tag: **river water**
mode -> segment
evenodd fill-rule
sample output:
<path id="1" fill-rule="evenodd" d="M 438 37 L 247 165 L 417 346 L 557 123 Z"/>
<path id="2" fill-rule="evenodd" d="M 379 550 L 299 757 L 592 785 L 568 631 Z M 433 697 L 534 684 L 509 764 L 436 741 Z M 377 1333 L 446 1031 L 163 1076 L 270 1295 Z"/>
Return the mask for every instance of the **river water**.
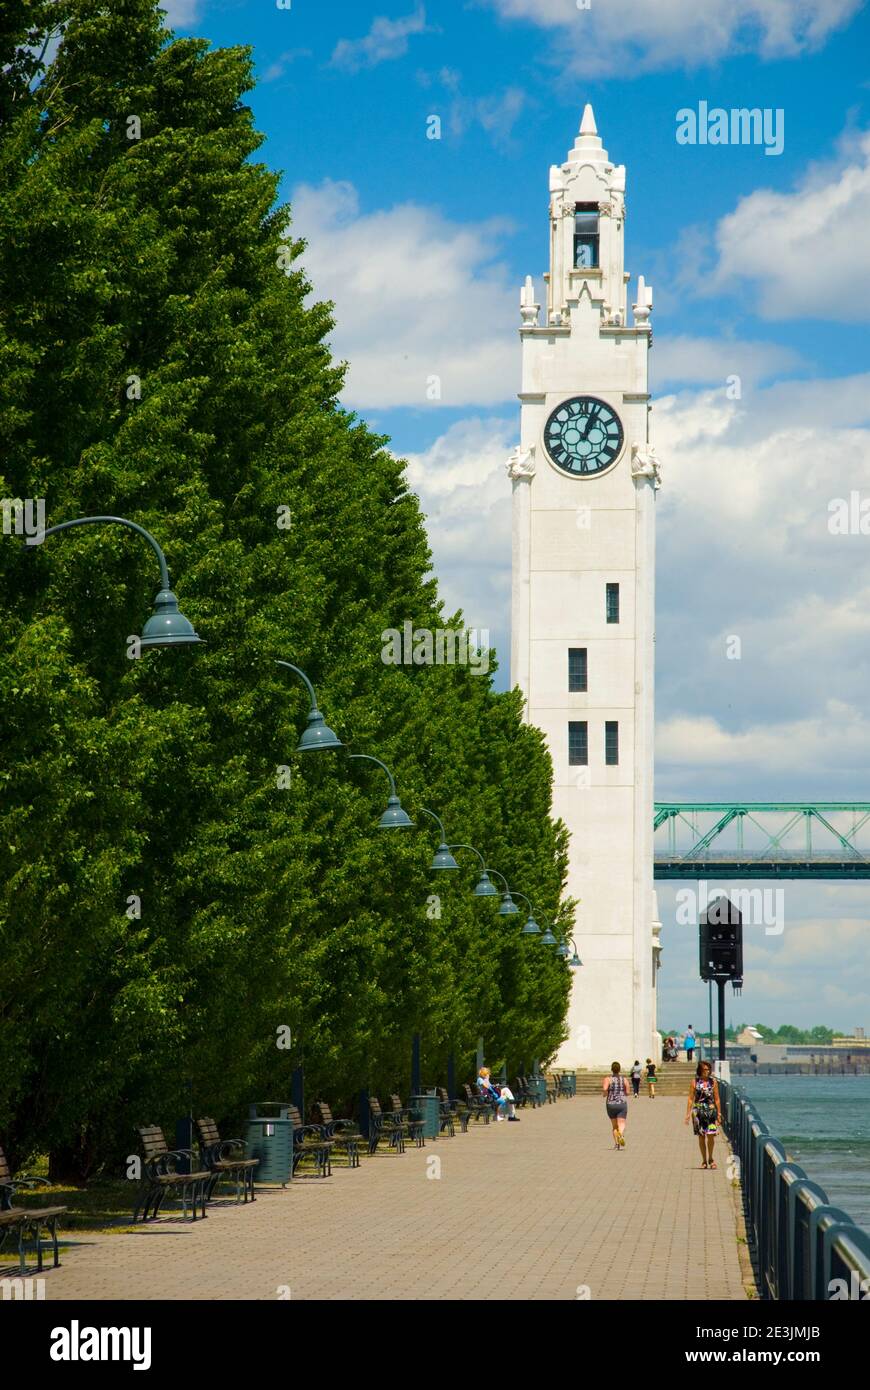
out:
<path id="1" fill-rule="evenodd" d="M 870 1075 L 836 1076 L 777 1075 L 733 1076 L 734 1084 L 754 1102 L 759 1115 L 774 1136 L 781 1141 L 791 1159 L 804 1168 L 808 1177 L 822 1185 L 831 1203 L 844 1209 L 857 1224 L 870 1231 Z"/>

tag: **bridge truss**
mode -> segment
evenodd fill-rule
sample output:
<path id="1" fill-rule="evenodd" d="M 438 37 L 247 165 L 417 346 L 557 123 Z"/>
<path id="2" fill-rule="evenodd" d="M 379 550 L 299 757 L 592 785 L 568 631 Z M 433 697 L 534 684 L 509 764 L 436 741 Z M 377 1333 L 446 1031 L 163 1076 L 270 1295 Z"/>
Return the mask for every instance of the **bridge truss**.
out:
<path id="1" fill-rule="evenodd" d="M 737 879 L 870 879 L 870 802 L 672 803 L 656 802 L 654 821 L 654 875 L 656 879 L 732 878 Z"/>

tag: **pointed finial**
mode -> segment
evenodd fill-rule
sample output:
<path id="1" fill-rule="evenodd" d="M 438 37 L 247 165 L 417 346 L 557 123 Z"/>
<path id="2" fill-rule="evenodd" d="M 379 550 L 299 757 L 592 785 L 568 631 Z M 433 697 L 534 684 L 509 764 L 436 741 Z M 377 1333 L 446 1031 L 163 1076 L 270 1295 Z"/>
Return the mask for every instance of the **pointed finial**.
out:
<path id="1" fill-rule="evenodd" d="M 586 103 L 584 109 L 579 133 L 582 135 L 597 135 L 597 126 L 595 120 L 593 109 L 590 103 Z"/>

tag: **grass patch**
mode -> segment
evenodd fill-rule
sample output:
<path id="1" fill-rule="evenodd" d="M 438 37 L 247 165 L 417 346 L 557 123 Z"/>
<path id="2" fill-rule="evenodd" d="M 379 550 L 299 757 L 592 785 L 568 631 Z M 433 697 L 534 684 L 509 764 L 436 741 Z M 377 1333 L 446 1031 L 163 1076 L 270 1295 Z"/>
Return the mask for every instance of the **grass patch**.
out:
<path id="1" fill-rule="evenodd" d="M 111 1232 L 133 1228 L 132 1215 L 138 1183 L 111 1177 L 100 1177 L 91 1180 L 83 1187 L 60 1183 L 26 1192 L 19 1190 L 15 1197 L 16 1205 L 38 1207 L 52 1205 L 64 1205 L 69 1209 L 58 1221 L 59 1230 L 70 1232 L 89 1231 Z"/>

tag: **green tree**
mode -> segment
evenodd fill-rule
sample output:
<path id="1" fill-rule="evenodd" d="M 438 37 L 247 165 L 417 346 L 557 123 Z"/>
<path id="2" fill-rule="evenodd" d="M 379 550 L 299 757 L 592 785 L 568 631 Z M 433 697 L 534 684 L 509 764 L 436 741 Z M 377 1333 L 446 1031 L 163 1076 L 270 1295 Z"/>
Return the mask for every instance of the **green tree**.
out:
<path id="1" fill-rule="evenodd" d="M 387 787 L 376 768 L 327 754 L 292 757 L 307 707 L 305 692 L 274 659 L 294 660 L 312 675 L 329 722 L 356 751 L 374 751 L 394 768 L 406 806 L 432 805 L 454 839 L 471 842 L 555 921 L 570 922 L 572 905 L 561 900 L 567 857 L 565 830 L 549 818 L 551 768 L 541 734 L 523 724 L 520 698 L 461 666 L 388 666 L 380 658 L 385 628 L 461 626 L 442 611 L 417 501 L 384 441 L 337 404 L 343 371 L 329 359 L 330 306 L 313 304 L 274 174 L 254 158 L 261 142 L 243 99 L 252 86 L 250 53 L 169 36 L 148 0 L 66 0 L 57 7 L 13 10 L 1 39 L 17 84 L 0 115 L 0 420 L 5 442 L 3 495 L 46 499 L 51 522 L 82 514 L 126 514 L 156 533 L 165 547 L 183 608 L 208 645 L 127 659 L 125 635 L 139 632 L 158 582 L 150 550 L 120 528 L 85 528 L 28 548 L 7 537 L 0 548 L 3 606 L 0 718 L 8 734 L 0 816 L 0 1129 L 15 1153 L 50 1147 L 54 1172 L 86 1175 L 99 1160 L 129 1153 L 136 1123 L 171 1119 L 187 1103 L 230 1118 L 250 1099 L 287 1092 L 291 1067 L 304 1060 L 309 1091 L 346 1105 L 360 1086 L 404 1086 L 412 1033 L 422 1033 L 426 1076 L 442 1075 L 450 1050 L 465 1064 L 479 1035 L 511 1065 L 550 1055 L 563 1036 L 568 968 L 468 894 L 472 869 L 444 884 L 426 871 L 435 840 L 424 816 L 414 832 L 375 830 Z M 29 68 L 36 13 L 62 24 L 64 37 L 41 84 Z"/>

